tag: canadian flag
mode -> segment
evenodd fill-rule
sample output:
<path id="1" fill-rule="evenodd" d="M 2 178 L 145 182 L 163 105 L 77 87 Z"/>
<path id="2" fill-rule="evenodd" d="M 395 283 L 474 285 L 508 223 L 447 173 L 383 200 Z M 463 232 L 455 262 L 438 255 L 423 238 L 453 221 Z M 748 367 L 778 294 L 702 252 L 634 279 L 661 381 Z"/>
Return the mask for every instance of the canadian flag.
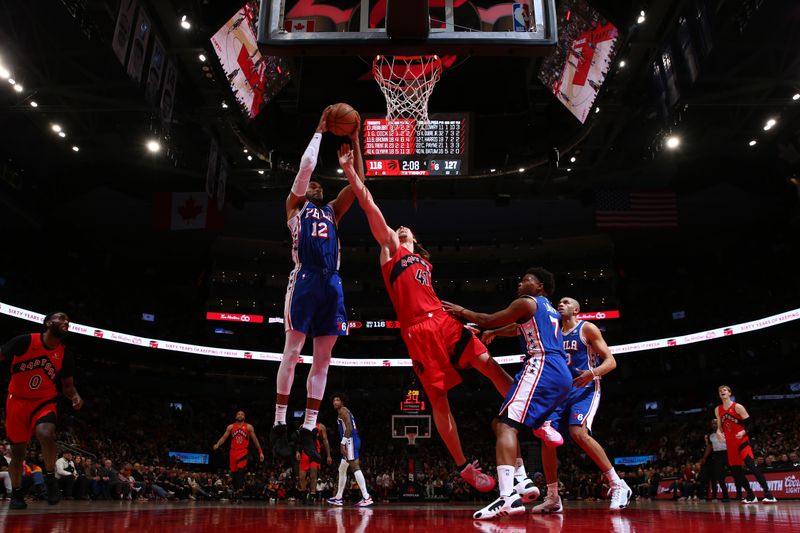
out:
<path id="1" fill-rule="evenodd" d="M 313 32 L 315 31 L 315 21 L 308 19 L 288 19 L 284 21 L 284 29 L 288 32 L 296 33 Z"/>
<path id="2" fill-rule="evenodd" d="M 217 208 L 213 198 L 209 198 L 208 193 L 204 192 L 185 192 L 157 193 L 154 202 L 154 219 L 155 227 L 159 229 L 180 230 L 209 229 L 220 229 L 223 224 L 222 212 Z"/>

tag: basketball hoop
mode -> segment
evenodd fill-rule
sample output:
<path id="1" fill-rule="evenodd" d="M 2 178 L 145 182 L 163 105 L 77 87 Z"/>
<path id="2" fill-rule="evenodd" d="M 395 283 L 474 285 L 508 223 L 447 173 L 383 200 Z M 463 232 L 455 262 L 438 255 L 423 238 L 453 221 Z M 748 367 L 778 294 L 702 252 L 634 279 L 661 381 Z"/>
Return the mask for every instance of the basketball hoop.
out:
<path id="1" fill-rule="evenodd" d="M 408 445 L 410 446 L 414 446 L 418 434 L 415 432 L 408 431 L 410 432 L 406 432 L 406 436 L 408 440 Z"/>
<path id="2" fill-rule="evenodd" d="M 428 110 L 428 102 L 436 84 L 440 79 L 443 68 L 441 59 L 437 56 L 389 56 L 377 55 L 373 62 L 373 75 L 386 99 L 387 107 L 387 122 L 390 130 L 407 128 L 411 120 L 415 120 L 415 130 L 419 132 L 426 129 L 429 125 Z"/>

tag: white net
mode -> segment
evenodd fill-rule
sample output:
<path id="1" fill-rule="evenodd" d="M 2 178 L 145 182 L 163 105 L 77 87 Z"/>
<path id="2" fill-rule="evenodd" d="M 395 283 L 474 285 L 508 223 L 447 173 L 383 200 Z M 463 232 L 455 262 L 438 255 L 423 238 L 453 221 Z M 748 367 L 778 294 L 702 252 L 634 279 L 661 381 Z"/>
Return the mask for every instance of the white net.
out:
<path id="1" fill-rule="evenodd" d="M 417 433 L 415 432 L 408 432 L 407 431 L 406 436 L 408 440 L 408 443 L 410 446 L 414 446 L 417 437 Z"/>
<path id="2" fill-rule="evenodd" d="M 377 55 L 373 62 L 373 75 L 386 99 L 387 109 L 387 121 L 390 129 L 406 128 L 412 120 L 416 131 L 424 130 L 429 126 L 428 109 L 428 102 L 435 86 L 441 77 L 442 61 L 438 56 L 389 56 Z"/>

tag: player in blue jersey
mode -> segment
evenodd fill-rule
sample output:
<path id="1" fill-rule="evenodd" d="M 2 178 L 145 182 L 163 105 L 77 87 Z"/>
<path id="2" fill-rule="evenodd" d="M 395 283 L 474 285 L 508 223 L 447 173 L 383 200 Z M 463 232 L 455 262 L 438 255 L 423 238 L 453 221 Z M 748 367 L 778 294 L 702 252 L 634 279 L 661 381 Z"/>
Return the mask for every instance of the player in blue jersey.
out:
<path id="1" fill-rule="evenodd" d="M 553 411 L 567 396 L 572 385 L 572 377 L 568 369 L 558 313 L 546 297 L 555 289 L 554 276 L 543 268 L 531 268 L 524 275 L 518 286 L 518 297 L 506 309 L 490 314 L 478 313 L 448 302 L 443 302 L 445 310 L 476 324 L 483 328 L 502 328 L 503 335 L 515 330 L 521 342 L 526 356 L 524 367 L 515 377 L 514 383 L 505 400 L 493 425 L 497 440 L 496 446 L 499 498 L 475 513 L 473 517 L 477 519 L 489 519 L 502 516 L 525 513 L 523 498 L 515 488 L 517 474 L 515 465 L 518 446 L 518 431 L 525 428 L 538 428 L 546 421 Z"/>
<path id="2" fill-rule="evenodd" d="M 350 185 L 345 186 L 337 197 L 328 203 L 324 202 L 322 185 L 310 179 L 316 164 L 322 135 L 327 129 L 327 119 L 331 105 L 323 113 L 315 133 L 302 157 L 298 173 L 286 201 L 287 223 L 292 236 L 292 256 L 295 266 L 289 277 L 284 311 L 285 343 L 282 360 L 278 372 L 275 417 L 271 437 L 276 454 L 290 457 L 292 451 L 286 439 L 286 413 L 296 364 L 307 335 L 313 335 L 313 361 L 307 380 L 307 397 L 304 423 L 298 433 L 298 441 L 302 449 L 314 462 L 321 463 L 322 459 L 315 445 L 317 416 L 324 393 L 332 350 L 338 336 L 348 334 L 348 325 L 343 298 L 342 282 L 339 276 L 340 252 L 338 233 L 338 223 L 351 206 L 355 198 Z M 351 137 L 356 169 L 361 181 L 364 177 L 357 125 Z"/>
<path id="3" fill-rule="evenodd" d="M 574 298 L 564 297 L 559 301 L 558 310 L 561 318 L 564 349 L 568 357 L 568 365 L 574 377 L 573 386 L 567 398 L 551 415 L 549 423 L 552 428 L 570 437 L 598 466 L 609 483 L 611 496 L 610 509 L 617 510 L 625 508 L 629 503 L 632 493 L 631 489 L 617 474 L 602 447 L 591 435 L 591 427 L 600 402 L 600 378 L 616 368 L 616 362 L 597 325 L 577 319 L 580 308 L 579 304 Z M 548 489 L 544 502 L 533 508 L 532 512 L 545 513 L 562 512 L 561 498 L 558 494 L 557 455 L 555 447 L 542 446 L 542 460 Z"/>
<path id="4" fill-rule="evenodd" d="M 348 469 L 352 471 L 362 494 L 362 500 L 357 503 L 357 507 L 367 507 L 372 505 L 373 501 L 367 490 L 366 481 L 360 468 L 359 457 L 361 443 L 355 418 L 345 405 L 346 399 L 345 394 L 337 393 L 331 396 L 332 403 L 338 414 L 337 422 L 340 441 L 341 461 L 339 466 L 338 489 L 335 496 L 327 500 L 331 505 L 342 506 L 344 491 L 346 485 Z"/>

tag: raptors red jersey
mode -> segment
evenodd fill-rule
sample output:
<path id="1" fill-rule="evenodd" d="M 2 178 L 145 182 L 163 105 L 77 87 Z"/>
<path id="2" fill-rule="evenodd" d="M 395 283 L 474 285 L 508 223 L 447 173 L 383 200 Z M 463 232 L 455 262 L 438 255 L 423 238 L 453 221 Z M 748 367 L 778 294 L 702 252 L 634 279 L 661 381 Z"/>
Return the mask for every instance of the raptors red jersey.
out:
<path id="1" fill-rule="evenodd" d="M 736 403 L 732 402 L 731 406 L 726 410 L 722 404 L 717 407 L 717 411 L 725 438 L 729 448 L 731 447 L 731 443 L 739 441 L 743 439 L 737 439 L 736 434 L 745 429 L 742 423 L 743 420 L 735 410 Z M 744 440 L 748 437 L 745 434 Z"/>
<path id="2" fill-rule="evenodd" d="M 239 450 L 248 450 L 249 446 L 249 438 L 248 423 L 233 423 L 231 429 L 231 451 L 232 453 Z"/>
<path id="3" fill-rule="evenodd" d="M 432 265 L 420 256 L 410 252 L 404 246 L 399 246 L 392 258 L 380 268 L 391 300 L 402 327 L 407 327 L 422 318 L 426 318 L 428 313 L 442 310 L 442 305 L 435 293 L 432 286 Z"/>
<path id="4" fill-rule="evenodd" d="M 9 385 L 9 397 L 13 398 L 35 400 L 45 400 L 57 397 L 58 393 L 56 381 L 59 376 L 63 378 L 72 377 L 72 360 L 65 360 L 65 351 L 63 343 L 53 350 L 43 343 L 43 335 L 38 332 L 14 338 L 2 348 L 3 355 L 11 359 L 11 379 Z"/>

